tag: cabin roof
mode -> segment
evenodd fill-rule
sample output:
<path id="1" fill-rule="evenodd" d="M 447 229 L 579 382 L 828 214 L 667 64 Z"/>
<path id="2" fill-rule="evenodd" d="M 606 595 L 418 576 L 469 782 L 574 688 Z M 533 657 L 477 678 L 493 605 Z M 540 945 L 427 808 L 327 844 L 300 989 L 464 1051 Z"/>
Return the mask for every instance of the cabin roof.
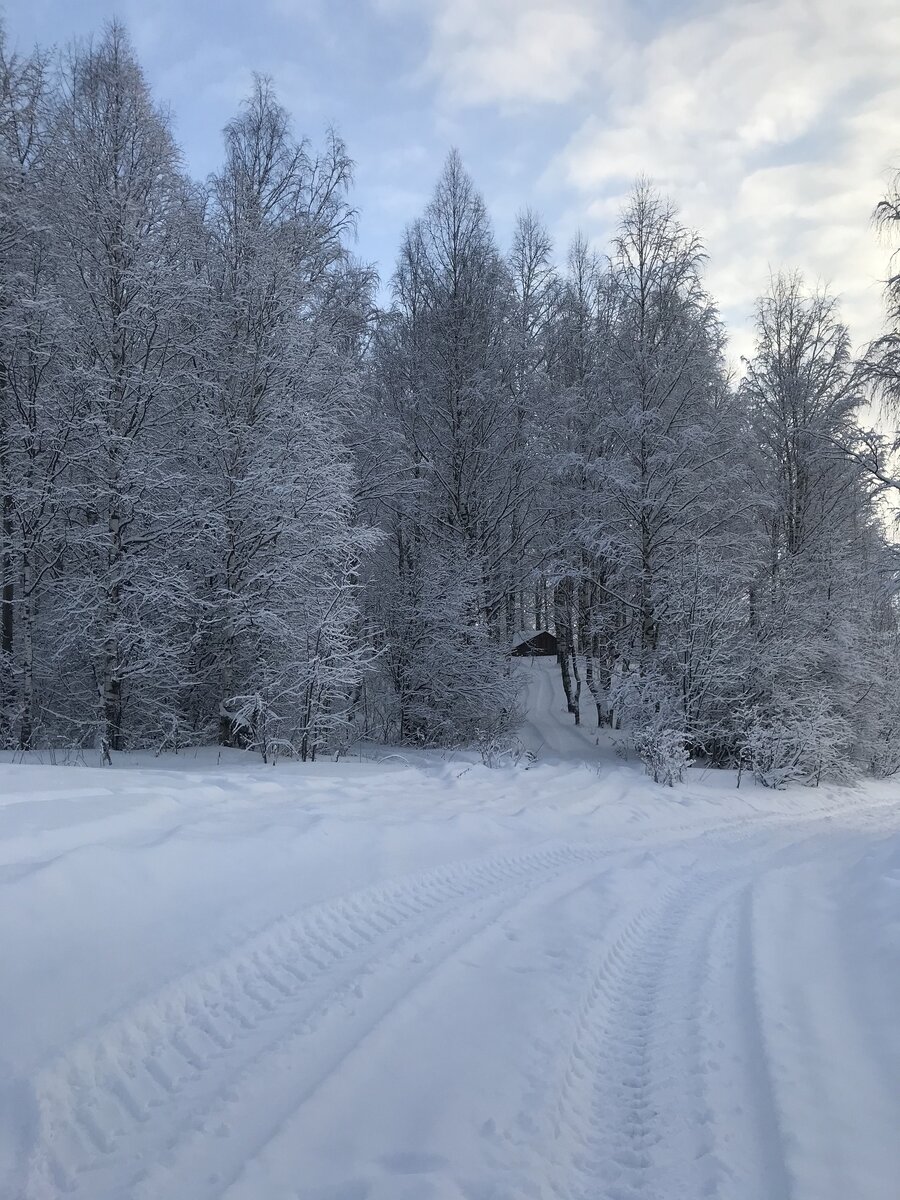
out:
<path id="1" fill-rule="evenodd" d="M 531 630 L 521 630 L 512 637 L 511 648 L 513 653 L 533 643 L 539 645 L 557 645 L 557 636 L 548 630 Z"/>

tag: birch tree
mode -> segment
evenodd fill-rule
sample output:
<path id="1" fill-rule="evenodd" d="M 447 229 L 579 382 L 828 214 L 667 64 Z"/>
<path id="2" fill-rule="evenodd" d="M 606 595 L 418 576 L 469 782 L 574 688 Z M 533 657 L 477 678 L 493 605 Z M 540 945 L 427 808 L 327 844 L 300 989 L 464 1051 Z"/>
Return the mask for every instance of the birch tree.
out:
<path id="1" fill-rule="evenodd" d="M 289 116 L 276 100 L 270 81 L 259 77 L 242 112 L 225 128 L 226 164 L 209 182 L 207 272 L 210 303 L 202 370 L 207 382 L 197 414 L 201 468 L 205 473 L 204 619 L 195 660 L 201 711 L 215 707 L 221 744 L 256 747 L 268 756 L 282 746 L 311 758 L 347 719 L 347 706 L 366 655 L 352 635 L 358 612 L 358 558 L 371 539 L 356 521 L 352 467 L 345 434 L 360 388 L 356 350 L 371 279 L 351 262 L 344 243 L 354 217 L 347 198 L 352 166 L 341 141 L 333 133 L 319 156 L 291 134 Z"/>
<path id="2" fill-rule="evenodd" d="M 887 276 L 885 280 L 885 329 L 868 347 L 862 363 L 863 377 L 895 412 L 900 402 L 900 252 L 895 245 L 889 259 Z M 890 246 L 900 239 L 900 171 L 893 176 L 884 195 L 875 208 L 874 217 L 876 226 Z"/>
<path id="3" fill-rule="evenodd" d="M 54 374 L 61 328 L 50 269 L 49 221 L 44 200 L 49 132 L 50 85 L 47 58 L 40 50 L 25 58 L 7 52 L 0 27 L 0 352 L 0 485 L 2 509 L 0 543 L 0 738 L 8 744 L 31 745 L 35 720 L 35 614 L 37 594 L 54 560 L 54 520 L 62 500 L 58 485 L 65 443 L 72 427 L 71 413 L 61 395 L 60 381 Z"/>
<path id="4" fill-rule="evenodd" d="M 765 552 L 751 594 L 754 651 L 750 660 L 751 749 L 768 761 L 764 771 L 776 778 L 786 767 L 812 782 L 844 768 L 871 732 L 870 706 L 891 705 L 895 685 L 876 684 L 872 674 L 884 638 L 893 638 L 896 625 L 891 613 L 896 574 L 873 503 L 873 490 L 862 468 L 841 447 L 853 443 L 862 399 L 851 363 L 848 335 L 833 298 L 824 292 L 807 292 L 799 274 L 777 275 L 757 307 L 757 348 L 742 388 L 759 454 L 760 518 L 765 536 Z M 773 742 L 789 759 L 785 767 L 771 749 Z"/>
<path id="5" fill-rule="evenodd" d="M 511 580 L 524 553 L 527 512 L 528 463 L 519 451 L 523 430 L 515 384 L 511 328 L 516 304 L 510 273 L 494 242 L 484 204 L 455 151 L 448 158 L 425 215 L 407 230 L 394 282 L 394 308 L 382 325 L 377 362 L 378 403 L 396 429 L 397 474 L 414 484 L 414 498 L 394 506 L 381 565 L 381 595 L 389 610 L 395 593 L 406 613 L 397 631 L 395 682 L 399 711 L 396 724 L 403 737 L 448 740 L 512 712 L 513 693 L 504 659 L 509 640 L 505 626 Z M 446 716 L 444 697 L 457 687 L 479 698 L 463 727 Z M 385 631 L 396 625 L 398 613 L 380 609 L 378 619 Z M 427 659 L 416 647 L 429 646 Z"/>
<path id="6" fill-rule="evenodd" d="M 575 540 L 582 552 L 583 586 L 591 597 L 582 620 L 590 637 L 600 634 L 606 643 L 608 683 L 621 720 L 654 725 L 665 740 L 699 751 L 709 742 L 709 723 L 702 719 L 697 688 L 699 647 L 715 645 L 710 633 L 719 620 L 711 601 L 732 612 L 734 603 L 713 580 L 724 579 L 723 560 L 736 549 L 735 526 L 743 504 L 737 440 L 737 416 L 723 366 L 723 334 L 718 315 L 701 279 L 705 254 L 698 236 L 681 225 L 673 208 L 647 184 L 640 183 L 625 210 L 605 277 L 593 266 L 590 307 L 579 298 L 575 304 L 574 346 L 586 345 L 572 357 L 578 429 L 573 468 L 582 496 Z M 574 296 L 583 294 L 583 251 L 572 266 Z M 733 562 L 734 587 L 739 587 L 740 565 Z M 708 678 L 713 664 L 707 660 L 702 671 Z"/>
<path id="7" fill-rule="evenodd" d="M 111 24 L 96 44 L 74 48 L 69 56 L 55 118 L 52 177 L 56 273 L 70 338 L 66 367 L 79 407 L 79 443 L 67 447 L 68 469 L 76 494 L 66 538 L 64 574 L 58 591 L 57 663 L 73 684 L 84 679 L 96 743 L 104 760 L 126 745 L 126 711 L 152 702 L 153 688 L 167 707 L 181 682 L 181 647 L 176 625 L 186 606 L 184 579 L 169 551 L 187 535 L 176 520 L 181 489 L 169 447 L 192 384 L 182 341 L 184 314 L 190 302 L 184 235 L 187 190 L 166 115 L 155 106 L 122 26 Z"/>

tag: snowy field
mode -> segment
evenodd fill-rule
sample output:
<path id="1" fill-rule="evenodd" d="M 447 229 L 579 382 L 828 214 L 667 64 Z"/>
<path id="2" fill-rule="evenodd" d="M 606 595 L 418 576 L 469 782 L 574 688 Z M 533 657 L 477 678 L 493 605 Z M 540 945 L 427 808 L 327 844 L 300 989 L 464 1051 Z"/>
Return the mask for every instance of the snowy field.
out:
<path id="1" fill-rule="evenodd" d="M 113 767 L 0 765 L 0 1195 L 5 1200 L 288 1200 L 701 1200 L 897 1200 L 900 1182 L 900 784 L 773 793 L 699 771 L 675 791 L 660 790 L 566 723 L 551 663 L 530 666 L 532 709 L 523 736 L 539 754 L 536 766 L 492 771 L 463 758 L 266 767 L 239 757 L 198 756 Z"/>

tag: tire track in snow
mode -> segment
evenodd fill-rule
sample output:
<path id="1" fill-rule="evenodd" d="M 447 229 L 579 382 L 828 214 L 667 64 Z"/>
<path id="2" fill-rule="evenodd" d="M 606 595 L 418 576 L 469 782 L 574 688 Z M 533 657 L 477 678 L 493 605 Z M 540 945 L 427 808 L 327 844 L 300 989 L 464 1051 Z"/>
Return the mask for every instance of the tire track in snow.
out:
<path id="1" fill-rule="evenodd" d="M 676 952 L 682 929 L 691 924 L 696 909 L 706 901 L 713 887 L 709 882 L 700 888 L 669 886 L 626 921 L 597 964 L 577 1019 L 557 1107 L 556 1136 L 558 1149 L 550 1170 L 552 1193 L 567 1200 L 592 1200 L 599 1193 L 607 1200 L 626 1200 L 671 1195 L 698 1197 L 711 1194 L 710 1147 L 698 1137 L 697 1091 L 685 1069 L 696 1035 L 690 1030 L 691 1014 L 682 1001 L 692 982 Z M 684 1137 L 697 1144 L 687 1153 Z"/>
<path id="2" fill-rule="evenodd" d="M 27 1200 L 48 1200 L 60 1193 L 97 1200 L 131 1194 L 149 1164 L 172 1152 L 181 1140 L 269 1047 L 288 1037 L 311 1032 L 320 1016 L 360 992 L 360 980 L 420 948 L 427 954 L 440 924 L 462 921 L 472 907 L 592 860 L 597 853 L 586 847 L 561 844 L 529 852 L 441 866 L 312 907 L 254 937 L 214 964 L 175 982 L 83 1040 L 39 1074 L 35 1086 L 40 1135 L 28 1162 Z"/>
<path id="3" fill-rule="evenodd" d="M 670 877 L 645 902 L 611 922 L 578 1010 L 553 1105 L 553 1118 L 543 1143 L 526 1110 L 521 1118 L 534 1150 L 530 1178 L 545 1177 L 552 1195 L 569 1200 L 665 1200 L 707 1197 L 784 1200 L 793 1194 L 766 1033 L 773 1018 L 758 1007 L 757 955 L 747 915 L 755 879 L 786 869 L 780 857 L 806 854 L 823 839 L 823 822 L 818 814 L 789 828 L 775 822 L 768 832 L 778 840 L 754 845 L 760 826 L 723 839 L 721 830 L 712 831 L 707 852 L 712 863 L 725 854 L 728 865 L 714 870 L 689 868 L 680 882 Z"/>
<path id="4" fill-rule="evenodd" d="M 443 983 L 446 970 L 459 965 L 463 951 L 468 955 L 479 944 L 496 937 L 512 918 L 547 903 L 548 892 L 555 901 L 581 891 L 598 877 L 597 855 L 591 855 L 581 867 L 577 862 L 551 873 L 539 872 L 499 894 L 480 899 L 476 912 L 463 909 L 448 915 L 438 938 L 434 925 L 427 930 L 428 951 L 416 957 L 413 971 L 409 970 L 408 948 L 398 950 L 391 962 L 379 963 L 376 975 L 366 987 L 367 1005 L 358 1004 L 349 1016 L 362 1018 L 351 1035 L 339 1030 L 335 1045 L 318 1069 L 311 1073 L 302 1087 L 285 1088 L 273 1107 L 282 1114 L 276 1128 L 261 1137 L 248 1139 L 230 1155 L 236 1164 L 230 1179 L 223 1177 L 209 1195 L 221 1200 L 256 1200 L 256 1196 L 269 1194 L 269 1182 L 262 1188 L 251 1178 L 260 1158 L 276 1146 L 275 1161 L 282 1160 L 285 1147 L 298 1175 L 302 1175 L 303 1113 L 335 1077 L 357 1064 L 365 1075 L 369 1068 L 366 1056 L 356 1057 L 374 1038 L 403 1025 L 410 1008 L 421 1002 L 421 993 L 435 990 L 439 978 Z M 287 1043 L 299 1044 L 310 1033 L 320 1033 L 320 1025 L 334 1014 L 323 1005 L 311 1027 L 299 1033 L 289 1033 L 285 1043 L 271 1049 L 294 1062 L 299 1055 Z M 272 1109 L 272 1079 L 261 1062 L 254 1064 L 253 1087 Z M 159 1181 L 154 1177 L 135 1200 L 150 1200 L 159 1194 Z M 236 1114 L 246 1110 L 248 1094 L 244 1091 L 230 1098 Z M 297 1190 L 289 1186 L 287 1193 L 301 1200 L 306 1194 L 302 1186 Z M 352 1091 L 352 1085 L 344 1079 L 343 1088 Z M 221 1107 L 224 1111 L 230 1102 L 228 1097 Z M 372 994 L 379 994 L 373 1007 Z"/>
<path id="5" fill-rule="evenodd" d="M 182 1181 L 170 1166 L 190 1149 L 192 1121 L 201 1126 L 197 1137 L 210 1139 L 207 1116 L 228 1110 L 230 1092 L 237 1111 L 266 1053 L 315 1032 L 332 1012 L 362 1007 L 358 989 L 375 983 L 398 1001 L 460 949 L 454 938 L 479 936 L 497 918 L 483 912 L 555 876 L 596 860 L 597 850 L 564 845 L 437 868 L 330 901 L 278 922 L 208 968 L 193 972 L 82 1040 L 40 1074 L 35 1083 L 39 1133 L 25 1195 L 32 1200 L 67 1194 L 89 1200 L 135 1196 L 141 1173 L 152 1167 L 143 1191 L 154 1200 Z M 687 880 L 671 881 L 645 904 L 608 927 L 571 1047 L 565 1092 L 559 1103 L 559 1141 L 553 1169 L 555 1195 L 595 1199 L 598 1178 L 608 1179 L 606 1198 L 673 1196 L 661 1182 L 686 1153 L 676 1119 L 684 1094 L 679 1080 L 693 1055 L 704 1087 L 712 1076 L 699 1060 L 716 1028 L 709 1021 L 668 1027 L 670 1013 L 689 1011 L 688 991 L 704 996 L 705 976 L 691 939 L 711 957 L 710 938 L 725 946 L 737 934 L 732 905 L 747 876 L 701 869 Z M 760 869 L 775 867 L 781 838 L 790 847 L 812 824 L 824 829 L 851 805 L 823 805 L 804 822 L 791 815 L 720 823 L 676 840 L 668 830 L 669 849 L 699 853 L 711 863 L 722 848 Z M 687 1172 L 686 1196 L 736 1195 L 712 1165 L 718 1153 L 714 1138 Z M 775 1161 L 760 1168 L 777 1197 Z M 285 1107 L 297 1106 L 297 1086 L 285 1091 Z M 718 906 L 729 914 L 718 927 L 710 914 Z M 699 1091 L 692 1091 L 692 1122 L 697 1121 Z M 228 1179 L 207 1183 L 216 1193 Z M 567 1154 L 567 1141 L 578 1146 L 577 1156 Z M 855 825 L 881 821 L 876 813 Z M 768 1009 L 758 1025 L 771 1025 Z M 221 1155 L 222 1141 L 209 1152 Z"/>
<path id="6" fill-rule="evenodd" d="M 769 1200 L 788 1200 L 793 1191 L 785 1157 L 785 1138 L 777 1105 L 761 1009 L 753 929 L 753 901 L 756 879 L 743 884 L 723 914 L 724 927 L 718 946 L 718 966 L 724 965 L 726 977 L 719 985 L 730 1013 L 732 1070 L 718 1077 L 710 1105 L 722 1140 L 727 1137 L 732 1144 L 729 1194 L 752 1200 L 757 1195 L 763 1179 Z M 712 1038 L 722 1031 L 712 1029 Z"/>

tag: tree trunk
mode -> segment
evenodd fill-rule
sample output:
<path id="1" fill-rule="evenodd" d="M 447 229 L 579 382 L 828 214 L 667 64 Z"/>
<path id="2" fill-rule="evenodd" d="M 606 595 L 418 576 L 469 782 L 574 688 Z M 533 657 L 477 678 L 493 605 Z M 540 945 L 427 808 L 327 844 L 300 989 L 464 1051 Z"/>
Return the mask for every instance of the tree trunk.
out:
<path id="1" fill-rule="evenodd" d="M 12 661 L 14 642 L 14 615 L 13 516 L 13 501 L 10 492 L 11 485 L 8 449 L 5 430 L 0 417 L 0 486 L 2 490 L 2 516 L 0 520 L 0 740 L 5 732 L 2 725 L 12 719 L 10 714 L 15 702 L 15 689 L 12 671 Z M 7 387 L 6 366 L 0 361 L 0 405 L 4 404 Z"/>
<path id="2" fill-rule="evenodd" d="M 107 522 L 106 567 L 106 591 L 104 605 L 104 625 L 105 635 L 101 653 L 99 746 L 103 763 L 111 764 L 111 751 L 121 751 L 123 746 L 122 731 L 122 665 L 118 629 L 122 614 L 122 598 L 123 588 L 120 576 L 124 556 L 121 516 L 114 504 L 110 509 Z M 110 490 L 114 495 L 118 485 L 118 470 L 112 474 Z"/>
<path id="3" fill-rule="evenodd" d="M 21 711 L 19 735 L 19 748 L 27 751 L 31 746 L 34 730 L 34 603 L 31 554 L 29 549 L 23 549 L 21 566 L 22 606 L 21 633 Z"/>
<path id="4" fill-rule="evenodd" d="M 657 643 L 657 632 L 652 581 L 652 558 L 651 535 L 646 523 L 642 521 L 640 597 L 641 605 L 641 644 L 642 656 L 651 654 L 655 651 Z"/>
<path id="5" fill-rule="evenodd" d="M 579 713 L 570 664 L 570 657 L 573 653 L 571 619 L 571 606 L 569 598 L 570 580 L 564 580 L 554 587 L 554 612 L 558 649 L 557 654 L 568 710 L 575 718 L 575 723 L 579 723 Z"/>

